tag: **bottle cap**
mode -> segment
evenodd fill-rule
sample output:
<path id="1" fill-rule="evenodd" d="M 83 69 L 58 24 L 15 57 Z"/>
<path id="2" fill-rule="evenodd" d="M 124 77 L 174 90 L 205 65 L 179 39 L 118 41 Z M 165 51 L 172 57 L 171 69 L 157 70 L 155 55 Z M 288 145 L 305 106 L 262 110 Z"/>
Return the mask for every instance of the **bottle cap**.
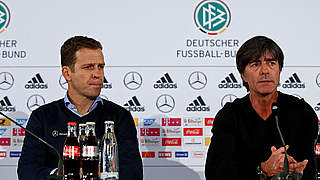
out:
<path id="1" fill-rule="evenodd" d="M 114 121 L 107 121 L 103 122 L 106 124 L 114 124 Z"/>
<path id="2" fill-rule="evenodd" d="M 77 125 L 77 123 L 75 122 L 68 122 L 67 125 Z"/>
<path id="3" fill-rule="evenodd" d="M 86 125 L 95 125 L 95 122 L 86 122 Z"/>

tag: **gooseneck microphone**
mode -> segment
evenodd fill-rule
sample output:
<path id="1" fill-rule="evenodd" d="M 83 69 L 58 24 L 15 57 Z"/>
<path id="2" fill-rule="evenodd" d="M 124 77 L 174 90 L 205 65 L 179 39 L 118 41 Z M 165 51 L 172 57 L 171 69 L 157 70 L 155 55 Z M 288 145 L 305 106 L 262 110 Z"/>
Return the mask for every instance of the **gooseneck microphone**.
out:
<path id="1" fill-rule="evenodd" d="M 300 180 L 302 177 L 301 173 L 293 172 L 294 173 L 289 173 L 289 163 L 287 154 L 286 145 L 283 136 L 279 127 L 278 120 L 279 122 L 278 112 L 279 114 L 279 108 L 277 103 L 272 103 L 272 115 L 273 113 L 276 121 L 276 123 L 277 129 L 280 136 L 282 143 L 283 148 L 284 146 L 284 152 L 285 156 L 284 161 L 284 171 L 278 174 L 271 179 L 272 180 Z"/>
<path id="2" fill-rule="evenodd" d="M 58 176 L 52 175 L 45 179 L 52 180 L 57 179 L 61 180 L 63 177 L 63 163 L 62 158 L 60 154 L 57 149 L 44 140 L 38 136 L 21 125 L 17 122 L 0 111 L 0 114 L 18 126 L 23 129 L 32 136 L 34 137 L 52 149 L 57 153 L 59 159 L 58 166 Z"/>

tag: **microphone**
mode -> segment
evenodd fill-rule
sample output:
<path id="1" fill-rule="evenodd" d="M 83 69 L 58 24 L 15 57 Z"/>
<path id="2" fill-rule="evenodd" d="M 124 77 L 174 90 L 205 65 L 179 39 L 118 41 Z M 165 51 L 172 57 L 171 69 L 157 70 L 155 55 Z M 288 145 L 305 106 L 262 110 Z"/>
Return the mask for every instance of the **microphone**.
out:
<path id="1" fill-rule="evenodd" d="M 282 143 L 283 148 L 284 146 L 284 152 L 285 156 L 284 161 L 284 171 L 278 174 L 271 179 L 272 180 L 299 180 L 302 178 L 302 174 L 300 173 L 295 172 L 289 173 L 289 163 L 287 155 L 286 145 L 280 129 L 279 127 L 278 120 L 278 114 L 279 110 L 278 105 L 277 103 L 272 103 L 272 113 L 274 114 L 276 122 L 277 129 L 280 136 Z"/>
<path id="2" fill-rule="evenodd" d="M 34 137 L 52 149 L 57 153 L 59 159 L 58 164 L 58 176 L 54 175 L 50 175 L 45 179 L 50 180 L 61 180 L 63 177 L 63 162 L 60 154 L 57 149 L 38 136 L 32 132 L 25 128 L 17 122 L 0 111 L 0 115 L 4 116 L 6 118 L 18 126 L 23 129 L 32 136 Z"/>

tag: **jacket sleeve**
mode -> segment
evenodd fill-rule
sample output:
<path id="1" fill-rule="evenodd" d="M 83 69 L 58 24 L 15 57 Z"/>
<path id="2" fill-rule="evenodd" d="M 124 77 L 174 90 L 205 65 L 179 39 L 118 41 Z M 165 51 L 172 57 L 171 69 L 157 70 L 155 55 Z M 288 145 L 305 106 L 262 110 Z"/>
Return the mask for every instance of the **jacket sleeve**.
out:
<path id="1" fill-rule="evenodd" d="M 129 111 L 127 111 L 123 109 L 122 115 L 120 121 L 118 121 L 119 125 L 118 131 L 118 135 L 117 139 L 119 143 L 118 149 L 119 153 L 119 175 L 120 180 L 142 180 L 143 178 L 143 173 L 142 162 L 139 150 L 137 138 L 137 132 L 135 126 L 134 121 Z"/>
<path id="2" fill-rule="evenodd" d="M 48 176 L 49 174 L 53 169 L 51 168 L 45 167 L 45 148 L 44 144 L 26 132 L 26 135 L 24 140 L 24 144 L 23 144 L 21 156 L 18 162 L 18 166 L 17 171 L 19 180 L 36 180 L 44 178 Z M 40 137 L 43 137 L 43 131 L 41 123 L 41 118 L 39 117 L 39 113 L 35 113 L 38 111 L 36 111 L 32 113 L 30 117 L 26 128 L 35 134 Z"/>
<path id="3" fill-rule="evenodd" d="M 305 169 L 304 170 L 302 179 L 305 180 L 314 179 L 315 177 L 315 172 L 314 151 L 314 146 L 317 139 L 318 127 L 318 118 L 312 107 L 310 105 L 303 101 L 304 107 L 301 109 L 304 109 L 303 114 L 304 118 L 299 121 L 303 121 L 302 122 L 301 126 L 303 126 L 304 132 L 299 132 L 300 136 L 298 136 L 299 141 L 303 143 L 301 144 L 300 145 L 301 149 L 299 149 L 299 157 L 298 161 L 303 161 L 304 159 L 308 159 L 308 163 Z"/>
<path id="4" fill-rule="evenodd" d="M 235 155 L 235 127 L 234 116 L 232 115 L 231 104 L 228 103 L 218 112 L 215 118 L 212 130 L 213 136 L 212 136 L 210 145 L 207 153 L 207 157 L 205 167 L 205 172 L 206 180 L 227 180 L 238 179 L 238 167 L 240 164 L 240 162 L 237 162 Z"/>

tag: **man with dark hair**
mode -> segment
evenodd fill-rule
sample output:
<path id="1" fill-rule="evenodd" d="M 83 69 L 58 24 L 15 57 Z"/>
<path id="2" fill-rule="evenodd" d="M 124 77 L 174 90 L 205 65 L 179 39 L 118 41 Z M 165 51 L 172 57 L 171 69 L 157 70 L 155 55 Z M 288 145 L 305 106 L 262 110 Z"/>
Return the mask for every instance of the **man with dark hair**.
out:
<path id="1" fill-rule="evenodd" d="M 101 44 L 97 41 L 91 38 L 80 36 L 76 36 L 67 40 L 61 48 L 61 56 L 62 74 L 68 83 L 68 90 L 64 98 L 58 100 L 42 106 L 32 112 L 26 128 L 45 140 L 50 144 L 54 146 L 62 154 L 63 147 L 66 136 L 67 128 L 67 122 L 72 121 L 79 124 L 92 121 L 96 123 L 96 135 L 98 139 L 101 139 L 104 133 L 104 121 L 114 121 L 115 127 L 115 134 L 118 142 L 119 158 L 119 176 L 120 180 L 143 180 L 142 162 L 138 147 L 137 134 L 133 119 L 130 113 L 119 105 L 103 99 L 99 97 L 104 78 L 104 69 L 105 63 Z M 53 173 L 57 173 L 56 170 L 58 163 L 58 158 L 55 152 L 33 137 L 26 133 L 21 156 L 18 163 L 18 176 L 20 180 L 36 180 L 44 178 Z"/>
<path id="2" fill-rule="evenodd" d="M 282 132 L 288 154 L 290 172 L 303 173 L 302 179 L 307 180 L 313 179 L 315 174 L 314 167 L 314 143 L 317 136 L 317 132 L 318 128 L 317 124 L 318 118 L 311 106 L 301 99 L 277 91 L 284 58 L 283 53 L 279 46 L 272 40 L 263 36 L 257 36 L 250 39 L 243 44 L 238 51 L 236 58 L 237 68 L 249 93 L 245 97 L 234 100 L 232 103 L 227 103 L 216 115 L 212 130 L 213 135 L 211 139 L 211 143 L 208 150 L 205 168 L 206 179 L 209 180 L 257 179 L 259 174 L 268 178 L 272 177 L 284 171 L 284 149 L 277 127 L 274 113 L 271 108 L 273 103 L 278 103 L 278 108 L 279 126 Z"/>

